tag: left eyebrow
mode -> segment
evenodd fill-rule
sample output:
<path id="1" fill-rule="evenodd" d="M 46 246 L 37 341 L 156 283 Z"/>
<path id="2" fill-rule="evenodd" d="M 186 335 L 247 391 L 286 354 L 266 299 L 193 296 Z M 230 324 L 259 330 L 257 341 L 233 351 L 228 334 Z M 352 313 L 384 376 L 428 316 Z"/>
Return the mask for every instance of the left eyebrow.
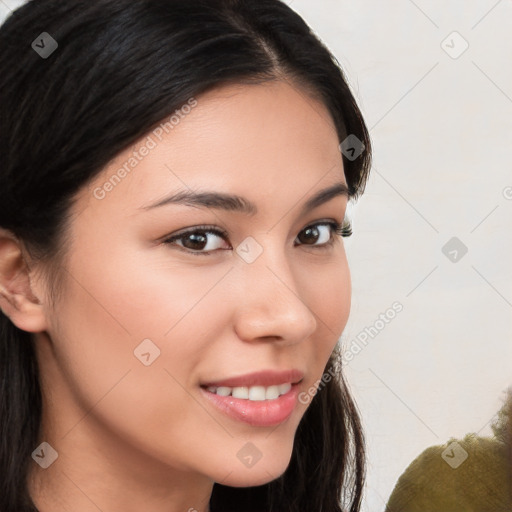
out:
<path id="1" fill-rule="evenodd" d="M 213 208 L 233 212 L 238 212 L 253 216 L 258 212 L 257 206 L 245 198 L 241 196 L 212 191 L 196 192 L 188 190 L 186 191 L 180 191 L 164 198 L 155 203 L 145 206 L 140 207 L 140 209 L 147 210 L 171 204 L 181 204 L 187 206 Z M 341 181 L 331 186 L 315 193 L 304 205 L 301 211 L 302 215 L 336 197 L 341 196 L 349 197 L 349 191 L 347 185 Z"/>

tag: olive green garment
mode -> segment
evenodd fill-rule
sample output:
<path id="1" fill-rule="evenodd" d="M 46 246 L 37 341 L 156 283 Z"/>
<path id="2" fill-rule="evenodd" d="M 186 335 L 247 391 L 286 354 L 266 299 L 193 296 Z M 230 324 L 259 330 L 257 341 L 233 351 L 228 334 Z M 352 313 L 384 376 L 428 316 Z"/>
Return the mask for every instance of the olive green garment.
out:
<path id="1" fill-rule="evenodd" d="M 507 444 L 495 438 L 478 437 L 474 434 L 468 434 L 461 440 L 452 438 L 444 445 L 429 447 L 416 458 L 399 478 L 387 504 L 386 512 L 512 512 L 511 475 L 509 448 Z"/>

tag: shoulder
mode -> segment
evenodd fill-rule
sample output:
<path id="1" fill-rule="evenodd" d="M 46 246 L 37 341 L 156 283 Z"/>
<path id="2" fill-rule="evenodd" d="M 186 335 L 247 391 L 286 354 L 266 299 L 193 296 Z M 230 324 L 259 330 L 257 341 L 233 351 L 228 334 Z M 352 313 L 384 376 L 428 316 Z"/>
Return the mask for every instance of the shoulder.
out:
<path id="1" fill-rule="evenodd" d="M 386 512 L 488 512 L 511 511 L 510 463 L 506 444 L 493 438 L 478 437 L 474 434 L 468 434 L 461 440 L 452 438 L 443 445 L 430 446 L 414 459 L 399 478 L 387 504 Z"/>

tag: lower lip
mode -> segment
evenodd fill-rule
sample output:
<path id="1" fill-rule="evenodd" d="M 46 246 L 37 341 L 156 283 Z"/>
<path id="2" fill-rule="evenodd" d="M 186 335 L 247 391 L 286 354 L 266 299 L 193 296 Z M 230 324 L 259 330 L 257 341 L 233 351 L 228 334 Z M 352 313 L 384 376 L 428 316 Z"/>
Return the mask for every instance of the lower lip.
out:
<path id="1" fill-rule="evenodd" d="M 286 393 L 273 400 L 254 401 L 246 399 L 238 399 L 231 396 L 224 397 L 210 392 L 206 389 L 200 388 L 206 398 L 225 414 L 235 419 L 246 423 L 253 426 L 259 426 L 266 427 L 279 425 L 288 419 L 292 414 L 297 402 L 298 388 L 298 384 L 293 384 L 290 390 Z"/>

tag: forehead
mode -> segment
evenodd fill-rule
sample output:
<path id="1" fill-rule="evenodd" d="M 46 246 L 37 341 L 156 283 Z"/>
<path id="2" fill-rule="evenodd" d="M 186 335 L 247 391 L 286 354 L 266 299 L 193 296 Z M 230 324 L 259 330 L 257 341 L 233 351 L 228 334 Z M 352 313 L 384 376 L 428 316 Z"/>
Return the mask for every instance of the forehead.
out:
<path id="1" fill-rule="evenodd" d="M 134 210 L 178 190 L 191 189 L 219 190 L 248 197 L 257 204 L 265 198 L 295 197 L 296 201 L 313 189 L 317 189 L 335 182 L 345 181 L 338 137 L 333 121 L 326 107 L 303 90 L 287 82 L 274 81 L 256 85 L 229 85 L 208 92 L 195 98 L 192 108 L 183 109 L 180 116 L 163 120 L 160 126 L 140 139 L 131 147 L 119 154 L 88 187 L 88 196 L 99 187 L 106 191 L 105 198 L 100 201 L 105 208 L 117 208 L 121 202 L 126 210 Z"/>

